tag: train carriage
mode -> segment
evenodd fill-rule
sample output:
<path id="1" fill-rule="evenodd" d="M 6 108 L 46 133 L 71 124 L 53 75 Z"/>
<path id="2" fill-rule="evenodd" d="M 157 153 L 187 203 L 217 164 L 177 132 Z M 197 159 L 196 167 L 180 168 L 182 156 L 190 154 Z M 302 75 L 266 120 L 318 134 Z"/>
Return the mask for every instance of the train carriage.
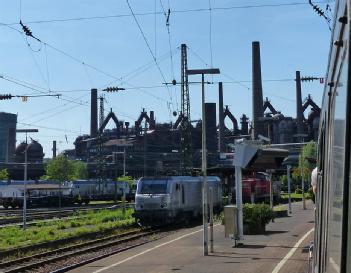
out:
<path id="1" fill-rule="evenodd" d="M 351 233 L 350 186 L 350 145 L 351 137 L 350 133 L 351 117 L 351 95 L 350 90 L 351 86 L 350 53 L 350 29 L 351 19 L 350 8 L 351 0 L 340 0 L 335 2 L 334 25 L 332 35 L 332 41 L 330 49 L 328 68 L 322 106 L 318 146 L 318 176 L 316 202 L 316 223 L 313 256 L 313 272 L 351 272 Z"/>

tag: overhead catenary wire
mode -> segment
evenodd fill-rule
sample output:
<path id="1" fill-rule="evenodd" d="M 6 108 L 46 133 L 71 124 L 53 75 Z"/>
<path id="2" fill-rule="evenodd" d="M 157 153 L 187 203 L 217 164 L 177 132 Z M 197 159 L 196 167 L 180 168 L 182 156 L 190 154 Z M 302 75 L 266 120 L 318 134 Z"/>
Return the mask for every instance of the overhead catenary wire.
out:
<path id="1" fill-rule="evenodd" d="M 17 122 L 17 124 L 23 125 L 26 126 L 33 126 L 44 129 L 56 131 L 63 132 L 67 132 L 72 133 L 78 135 L 80 134 L 80 132 L 59 128 L 50 127 L 36 124 L 32 123 Z"/>
<path id="2" fill-rule="evenodd" d="M 111 14 L 113 15 L 91 16 L 83 17 L 65 18 L 61 18 L 42 20 L 35 20 L 25 21 L 26 24 L 38 24 L 47 23 L 70 22 L 75 21 L 94 20 L 98 20 L 118 18 L 131 17 L 131 14 Z M 268 8 L 278 7 L 299 6 L 305 6 L 310 4 L 306 2 L 293 2 L 291 3 L 284 3 L 266 4 L 246 5 L 236 6 L 216 7 L 212 7 L 212 11 L 220 11 L 240 9 L 245 9 Z M 208 12 L 210 8 L 198 8 L 194 9 L 186 9 L 172 10 L 172 13 L 187 13 L 204 12 Z M 148 12 L 135 13 L 136 16 L 146 16 L 163 15 L 162 11 L 152 11 Z M 336 1 L 334 0 L 327 0 L 325 1 L 315 1 L 314 4 L 326 4 L 331 3 Z M 1 24 L 9 26 L 18 24 L 18 22 L 11 22 L 9 23 L 5 23 Z"/>
<path id="3" fill-rule="evenodd" d="M 209 8 L 209 39 L 210 55 L 210 62 L 212 68 L 213 66 L 213 57 L 212 40 L 212 11 L 211 0 L 208 0 Z M 213 80 L 213 76 L 212 74 L 212 78 Z"/>
<path id="4" fill-rule="evenodd" d="M 73 60 L 83 65 L 83 66 L 87 66 L 95 70 L 96 71 L 101 73 L 106 76 L 113 78 L 114 80 L 121 81 L 121 78 L 119 78 L 101 70 L 98 68 L 83 61 L 76 57 L 72 56 L 72 55 L 45 42 L 41 41 L 40 42 L 56 51 Z M 161 99 L 162 101 L 166 101 L 168 109 L 170 110 L 170 109 L 169 105 L 173 105 L 172 101 L 172 97 L 170 93 L 171 103 L 168 102 L 168 101 Z M 17 32 L 22 35 L 24 33 L 23 32 L 13 27 L 9 26 L 7 26 L 11 29 Z M 145 93 L 151 96 L 160 100 L 160 97 L 159 97 L 148 92 L 142 91 Z M 40 91 L 41 93 L 45 92 L 35 89 L 37 88 L 31 88 L 29 89 Z M 59 99 L 65 100 L 67 100 L 63 98 L 61 98 Z M 46 92 L 50 92 L 50 89 L 49 91 L 45 91 Z M 3 25 L 1 22 L 0 25 Z M 168 87 L 166 87 L 168 90 L 169 91 Z M 26 87 L 25 85 L 22 86 Z"/>
<path id="5" fill-rule="evenodd" d="M 221 75 L 222 75 L 227 78 L 228 78 L 234 82 L 232 83 L 235 83 L 243 87 L 248 90 L 250 90 L 250 87 L 247 86 L 241 82 L 226 74 L 221 71 Z M 209 66 L 207 62 L 192 49 L 193 48 L 188 47 L 190 53 L 191 53 L 202 62 L 208 67 Z"/>
<path id="6" fill-rule="evenodd" d="M 168 42 L 170 58 L 170 66 L 171 70 L 172 80 L 175 80 L 174 65 L 172 50 L 171 36 L 170 27 L 170 22 L 171 8 L 168 0 L 168 8 L 166 12 L 166 9 L 164 7 L 163 2 L 164 1 L 160 0 L 160 4 L 163 11 L 164 12 L 166 29 L 167 29 L 168 38 Z M 179 112 L 179 108 L 177 96 L 175 97 L 176 101 L 176 106 L 177 112 Z M 173 86 L 173 89 L 175 93 L 176 91 L 176 86 Z"/>
<path id="7" fill-rule="evenodd" d="M 136 24 L 140 32 L 147 47 L 157 67 L 162 78 L 164 82 L 168 82 L 167 81 L 161 69 L 153 52 L 143 31 L 138 21 L 130 4 L 128 0 L 126 0 L 126 2 L 128 6 Z M 172 95 L 170 91 L 170 90 L 167 85 L 166 88 L 168 92 L 170 97 L 170 101 L 173 107 L 173 105 Z M 170 113 L 170 119 L 172 114 L 173 113 Z"/>

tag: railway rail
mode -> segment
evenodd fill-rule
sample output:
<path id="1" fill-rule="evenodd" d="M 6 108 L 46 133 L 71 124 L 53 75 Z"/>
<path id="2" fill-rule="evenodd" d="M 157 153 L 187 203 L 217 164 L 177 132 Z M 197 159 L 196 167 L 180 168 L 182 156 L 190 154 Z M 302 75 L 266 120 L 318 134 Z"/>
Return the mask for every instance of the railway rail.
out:
<path id="1" fill-rule="evenodd" d="M 128 249 L 162 238 L 170 231 L 167 228 L 163 230 L 158 229 L 127 232 L 122 234 L 109 236 L 102 238 L 67 246 L 21 258 L 8 260 L 0 262 L 0 271 L 8 273 L 23 272 L 64 272 L 91 262 Z"/>
<path id="2" fill-rule="evenodd" d="M 108 205 L 110 206 L 90 207 L 81 207 L 66 208 L 60 211 L 56 209 L 43 211 L 38 211 L 32 210 L 27 213 L 27 220 L 29 224 L 34 221 L 52 219 L 57 218 L 58 214 L 60 214 L 62 218 L 67 217 L 73 216 L 77 212 L 91 211 L 89 210 L 97 211 L 106 209 L 109 210 L 113 210 L 122 208 L 122 205 L 112 205 L 114 206 Z M 15 213 L 9 212 L 4 213 L 4 216 L 0 211 L 0 228 L 13 224 L 21 225 L 21 223 L 23 220 L 22 215 L 22 211 L 15 210 Z M 126 204 L 126 208 L 130 208 L 134 206 L 134 202 Z"/>

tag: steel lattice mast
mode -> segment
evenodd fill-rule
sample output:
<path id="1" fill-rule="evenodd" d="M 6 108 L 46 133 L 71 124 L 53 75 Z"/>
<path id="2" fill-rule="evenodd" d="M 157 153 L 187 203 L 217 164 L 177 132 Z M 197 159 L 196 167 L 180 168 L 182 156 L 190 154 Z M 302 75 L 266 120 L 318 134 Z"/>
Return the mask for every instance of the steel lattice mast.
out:
<path id="1" fill-rule="evenodd" d="M 187 48 L 186 44 L 181 44 L 181 114 L 183 118 L 181 124 L 181 139 L 182 161 L 182 169 L 183 173 L 185 172 L 189 172 L 192 167 L 192 145 L 191 128 L 190 105 L 189 88 L 187 70 L 188 69 L 187 64 Z"/>

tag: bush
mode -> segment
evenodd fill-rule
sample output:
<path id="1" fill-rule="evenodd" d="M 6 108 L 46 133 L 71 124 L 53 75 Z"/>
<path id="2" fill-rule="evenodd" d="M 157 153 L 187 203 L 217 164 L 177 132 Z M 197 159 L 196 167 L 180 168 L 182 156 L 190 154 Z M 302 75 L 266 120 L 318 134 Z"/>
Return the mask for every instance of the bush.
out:
<path id="1" fill-rule="evenodd" d="M 296 188 L 295 191 L 296 194 L 302 194 L 302 189 L 298 188 Z"/>
<path id="2" fill-rule="evenodd" d="M 274 219 L 274 213 L 270 206 L 266 204 L 244 204 L 243 209 L 243 214 L 244 222 L 249 224 L 252 225 L 259 226 L 257 225 L 264 226 Z"/>

